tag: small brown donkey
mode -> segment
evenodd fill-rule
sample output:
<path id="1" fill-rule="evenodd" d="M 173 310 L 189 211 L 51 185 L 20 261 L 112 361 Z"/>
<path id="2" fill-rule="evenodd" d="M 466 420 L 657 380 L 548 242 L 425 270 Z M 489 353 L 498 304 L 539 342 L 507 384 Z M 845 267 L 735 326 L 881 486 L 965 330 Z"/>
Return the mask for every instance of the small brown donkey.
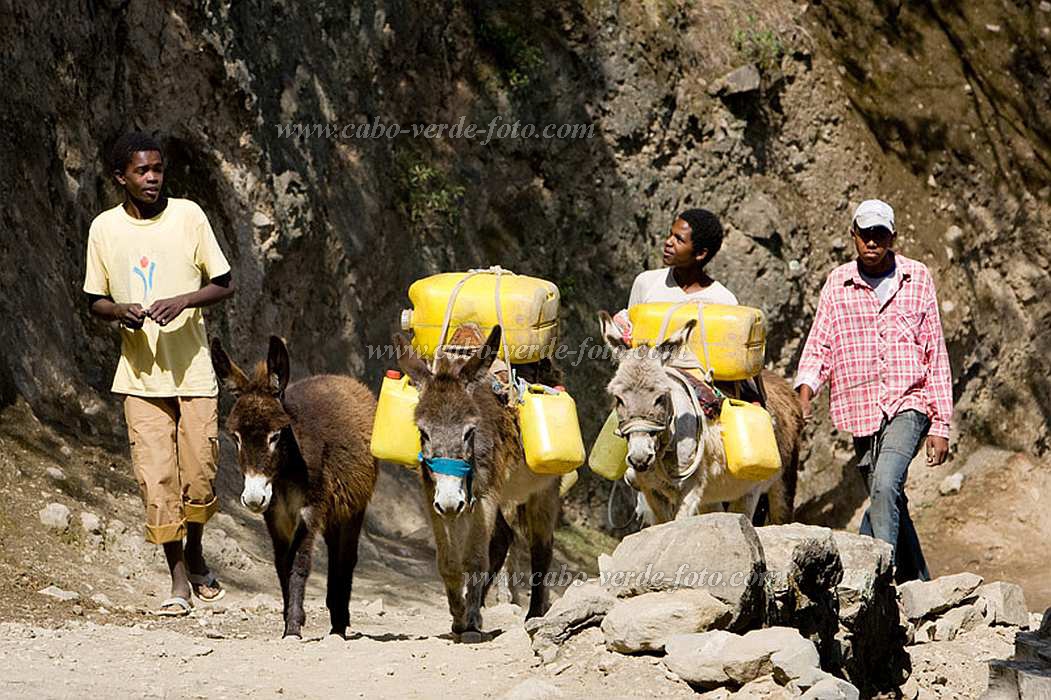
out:
<path id="1" fill-rule="evenodd" d="M 496 325 L 486 342 L 466 359 L 441 357 L 434 373 L 400 334 L 394 337 L 401 366 L 418 388 L 420 398 L 414 415 L 421 437 L 422 457 L 420 471 L 425 502 L 434 504 L 430 514 L 436 544 L 438 570 L 446 589 L 453 631 L 463 643 L 483 641 L 481 607 L 495 574 L 501 569 L 514 535 L 501 511 L 510 513 L 524 503 L 522 522 L 530 552 L 530 602 L 527 618 L 542 616 L 547 611 L 547 577 L 552 561 L 554 532 L 559 514 L 559 477 L 534 474 L 526 464 L 514 409 L 494 391 L 495 376 L 489 371 L 500 345 L 500 327 Z"/>
<path id="2" fill-rule="evenodd" d="M 328 549 L 327 605 L 333 634 L 345 635 L 349 622 L 349 601 L 357 558 L 358 542 L 367 506 L 377 479 L 377 464 L 369 450 L 376 401 L 370 391 L 356 379 L 335 375 L 317 375 L 289 384 L 289 355 L 282 339 L 271 336 L 267 361 L 259 362 L 251 379 L 231 361 L 217 338 L 211 342 L 212 363 L 224 388 L 237 397 L 225 424 L 235 440 L 244 481 L 241 503 L 251 511 L 263 514 L 273 545 L 276 568 L 284 601 L 284 636 L 299 636 L 305 620 L 303 605 L 305 585 L 310 572 L 315 535 L 321 532 Z"/>

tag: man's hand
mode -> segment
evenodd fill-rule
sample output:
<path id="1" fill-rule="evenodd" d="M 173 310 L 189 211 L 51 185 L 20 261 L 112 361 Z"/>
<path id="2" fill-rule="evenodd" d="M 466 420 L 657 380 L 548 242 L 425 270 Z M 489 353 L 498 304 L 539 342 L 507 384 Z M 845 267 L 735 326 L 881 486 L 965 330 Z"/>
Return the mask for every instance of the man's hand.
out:
<path id="1" fill-rule="evenodd" d="M 797 389 L 800 406 L 804 423 L 807 424 L 811 421 L 813 412 L 812 405 L 813 391 L 809 385 L 803 384 Z"/>
<path id="2" fill-rule="evenodd" d="M 146 312 L 149 317 L 162 326 L 166 325 L 177 317 L 188 306 L 188 300 L 185 294 L 155 301 Z"/>
<path id="3" fill-rule="evenodd" d="M 135 330 L 140 329 L 147 314 L 140 304 L 135 303 L 133 304 L 116 304 L 114 310 L 115 311 L 114 318 L 123 326 Z"/>
<path id="4" fill-rule="evenodd" d="M 939 436 L 928 436 L 926 442 L 927 465 L 930 467 L 938 466 L 945 462 L 948 455 L 949 447 L 949 443 L 947 439 Z"/>

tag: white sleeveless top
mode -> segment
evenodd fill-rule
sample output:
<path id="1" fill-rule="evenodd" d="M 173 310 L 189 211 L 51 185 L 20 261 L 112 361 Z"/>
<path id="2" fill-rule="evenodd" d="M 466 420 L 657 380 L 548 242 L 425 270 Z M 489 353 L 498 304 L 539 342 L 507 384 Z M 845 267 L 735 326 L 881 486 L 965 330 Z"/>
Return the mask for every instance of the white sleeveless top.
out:
<path id="1" fill-rule="evenodd" d="M 714 281 L 706 288 L 687 294 L 674 279 L 671 267 L 641 272 L 635 279 L 629 297 L 629 307 L 643 303 L 673 303 L 685 301 L 700 301 L 728 305 L 739 305 L 735 295 L 718 281 Z"/>

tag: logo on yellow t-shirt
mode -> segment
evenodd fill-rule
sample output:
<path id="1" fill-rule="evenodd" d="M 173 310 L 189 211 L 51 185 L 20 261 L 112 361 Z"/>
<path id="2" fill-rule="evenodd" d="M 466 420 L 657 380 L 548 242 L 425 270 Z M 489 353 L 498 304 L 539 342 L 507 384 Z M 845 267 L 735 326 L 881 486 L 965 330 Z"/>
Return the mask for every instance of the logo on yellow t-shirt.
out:
<path id="1" fill-rule="evenodd" d="M 143 284 L 143 293 L 142 298 L 144 303 L 148 302 L 149 295 L 152 290 L 156 263 L 144 255 L 140 259 L 137 266 L 133 265 L 132 272 L 139 277 Z"/>

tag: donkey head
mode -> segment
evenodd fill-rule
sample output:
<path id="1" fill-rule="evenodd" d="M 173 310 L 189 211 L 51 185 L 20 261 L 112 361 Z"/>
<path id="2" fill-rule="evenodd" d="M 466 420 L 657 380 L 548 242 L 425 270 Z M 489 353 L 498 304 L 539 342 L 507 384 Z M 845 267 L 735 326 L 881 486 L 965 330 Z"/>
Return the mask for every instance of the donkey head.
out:
<path id="1" fill-rule="evenodd" d="M 280 466 L 283 443 L 291 439 L 291 420 L 282 403 L 283 394 L 289 378 L 289 358 L 286 346 L 279 337 L 271 336 L 267 361 L 257 363 L 254 376 L 250 377 L 231 361 L 218 338 L 213 339 L 211 345 L 212 364 L 223 387 L 237 398 L 226 421 L 226 427 L 236 443 L 239 463 L 244 477 L 244 485 L 240 502 L 252 512 L 261 513 L 267 509 L 272 496 L 272 482 Z"/>
<path id="2" fill-rule="evenodd" d="M 599 311 L 599 319 L 605 341 L 612 350 L 617 365 L 616 373 L 606 389 L 615 400 L 620 432 L 628 441 L 627 465 L 640 473 L 650 469 L 669 444 L 674 416 L 671 398 L 673 383 L 665 371 L 665 366 L 682 352 L 695 325 L 695 320 L 688 321 L 682 328 L 656 347 L 642 346 L 631 348 L 624 340 L 621 333 L 607 312 Z"/>
<path id="3" fill-rule="evenodd" d="M 495 439 L 489 414 L 501 408 L 486 377 L 499 349 L 501 328 L 496 325 L 484 344 L 465 359 L 446 356 L 439 358 L 434 372 L 412 349 L 407 339 L 399 333 L 394 338 L 402 370 L 412 379 L 419 392 L 419 400 L 414 414 L 421 441 L 421 472 L 424 479 L 434 487 L 433 507 L 438 514 L 447 517 L 456 517 L 472 504 L 476 495 L 492 480 L 491 468 Z"/>

